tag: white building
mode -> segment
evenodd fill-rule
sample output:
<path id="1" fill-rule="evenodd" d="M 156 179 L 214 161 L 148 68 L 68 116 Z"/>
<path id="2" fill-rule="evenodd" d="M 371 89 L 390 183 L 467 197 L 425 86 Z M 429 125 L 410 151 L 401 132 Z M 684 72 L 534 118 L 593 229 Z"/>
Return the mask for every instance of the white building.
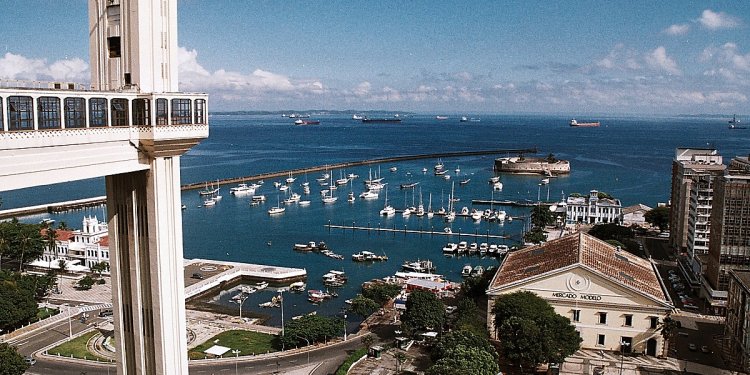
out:
<path id="1" fill-rule="evenodd" d="M 650 211 L 652 208 L 648 206 L 641 204 L 637 204 L 635 205 L 629 206 L 622 209 L 622 224 L 626 226 L 636 225 L 639 226 L 646 226 L 647 224 L 645 218 L 646 213 Z"/>
<path id="2" fill-rule="evenodd" d="M 664 340 L 658 329 L 659 323 L 674 309 L 654 264 L 582 232 L 574 234 L 508 254 L 490 283 L 488 290 L 488 327 L 491 337 L 497 338 L 492 309 L 495 299 L 499 296 L 519 291 L 530 291 L 545 299 L 559 315 L 569 318 L 583 339 L 580 347 L 590 349 L 644 353 L 652 356 L 663 355 Z"/>
<path id="3" fill-rule="evenodd" d="M 596 190 L 591 190 L 589 196 L 568 196 L 566 200 L 566 224 L 573 224 L 579 223 L 588 224 L 617 223 L 622 222 L 622 206 L 620 200 L 607 198 L 599 198 L 599 192 Z"/>
<path id="4" fill-rule="evenodd" d="M 80 268 L 76 267 L 75 269 L 81 271 L 89 271 L 94 264 L 102 262 L 109 262 L 109 252 L 108 229 L 107 224 L 98 220 L 96 216 L 84 217 L 81 230 L 63 230 L 59 229 L 55 230 L 56 238 L 56 243 L 55 250 L 51 252 L 48 248 L 45 248 L 43 255 L 34 265 L 44 267 L 48 265 L 53 268 L 57 268 L 57 262 L 60 260 L 66 260 L 71 265 L 78 265 L 86 268 Z"/>

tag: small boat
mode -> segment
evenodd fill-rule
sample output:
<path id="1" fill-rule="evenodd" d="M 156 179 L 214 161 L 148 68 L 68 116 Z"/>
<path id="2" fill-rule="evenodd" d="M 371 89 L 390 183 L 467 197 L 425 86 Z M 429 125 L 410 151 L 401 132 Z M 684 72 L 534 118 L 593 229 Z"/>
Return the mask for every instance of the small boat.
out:
<path id="1" fill-rule="evenodd" d="M 446 116 L 439 115 L 435 117 L 437 121 L 438 120 L 446 120 L 450 117 Z"/>
<path id="2" fill-rule="evenodd" d="M 410 261 L 406 260 L 402 265 L 402 268 L 404 271 L 421 273 L 427 273 L 435 271 L 435 268 L 433 264 L 430 260 L 424 260 Z"/>
<path id="3" fill-rule="evenodd" d="M 497 182 L 493 183 L 493 190 L 497 191 L 501 191 L 503 188 L 503 184 L 500 182 Z"/>
<path id="4" fill-rule="evenodd" d="M 260 282 L 256 283 L 254 287 L 257 289 L 255 290 L 262 290 L 268 287 L 269 285 L 269 283 L 264 281 L 262 282 Z"/>
<path id="5" fill-rule="evenodd" d="M 309 200 L 300 200 L 298 203 L 299 206 L 309 206 L 311 203 L 311 201 Z"/>
<path id="6" fill-rule="evenodd" d="M 247 194 L 254 193 L 254 190 L 250 188 L 247 184 L 243 183 L 239 184 L 238 185 L 238 186 L 230 188 L 230 194 L 236 194 L 234 195 L 243 194 Z"/>
<path id="7" fill-rule="evenodd" d="M 306 286 L 306 285 L 304 282 L 300 281 L 299 282 L 295 282 L 289 285 L 289 290 L 292 292 L 301 292 L 305 290 Z"/>
<path id="8" fill-rule="evenodd" d="M 471 265 L 466 265 L 462 267 L 461 276 L 463 277 L 469 277 L 473 269 Z"/>
<path id="9" fill-rule="evenodd" d="M 425 173 L 429 170 L 425 167 L 426 168 L 422 168 L 422 172 Z"/>
<path id="10" fill-rule="evenodd" d="M 292 183 L 296 180 L 293 176 L 291 172 L 290 171 L 289 177 L 285 180 L 287 184 L 291 184 Z"/>
<path id="11" fill-rule="evenodd" d="M 388 204 L 388 199 L 387 194 L 388 190 L 386 188 L 385 200 L 385 204 L 384 208 L 380 211 L 380 215 L 389 216 L 394 216 L 396 212 L 395 208 Z"/>
<path id="12" fill-rule="evenodd" d="M 549 183 L 550 181 L 550 179 L 549 178 L 545 178 L 541 180 L 541 184 L 545 185 Z"/>
<path id="13" fill-rule="evenodd" d="M 204 190 L 199 191 L 199 195 L 204 196 L 212 195 L 218 193 L 219 189 L 218 187 L 214 188 L 213 185 L 209 188 L 208 183 L 206 183 Z"/>
<path id="14" fill-rule="evenodd" d="M 216 201 L 212 199 L 208 199 L 204 201 L 203 206 L 206 207 L 210 207 L 215 205 L 216 203 Z"/>
<path id="15" fill-rule="evenodd" d="M 455 169 L 455 173 L 458 174 L 459 174 L 461 170 L 460 171 L 460 167 L 458 167 Z"/>
<path id="16" fill-rule="evenodd" d="M 396 172 L 398 169 L 398 168 L 394 166 L 388 169 L 392 172 Z"/>
<path id="17" fill-rule="evenodd" d="M 362 251 L 352 255 L 352 260 L 357 262 L 374 261 L 387 261 L 388 257 L 384 255 L 378 255 L 372 252 L 368 251 Z"/>
<path id="18" fill-rule="evenodd" d="M 266 200 L 266 197 L 263 195 L 255 195 L 250 199 L 254 202 L 262 202 Z"/>
<path id="19" fill-rule="evenodd" d="M 440 170 L 435 170 L 434 175 L 439 176 L 445 175 L 447 171 L 442 169 L 438 169 Z"/>
<path id="20" fill-rule="evenodd" d="M 419 183 L 420 182 L 412 182 L 414 183 L 401 184 L 400 187 L 402 189 L 407 189 L 416 187 Z"/>
<path id="21" fill-rule="evenodd" d="M 279 186 L 278 190 L 281 191 L 286 191 L 290 188 L 289 187 L 288 185 L 283 185 Z"/>
<path id="22" fill-rule="evenodd" d="M 482 276 L 482 275 L 484 272 L 484 267 L 480 265 L 478 265 L 473 268 L 470 274 L 472 276 Z"/>
<path id="23" fill-rule="evenodd" d="M 350 180 L 352 180 L 359 177 L 357 174 L 351 173 L 347 175 L 347 178 Z"/>
<path id="24" fill-rule="evenodd" d="M 452 177 L 451 176 L 447 174 L 444 174 L 443 177 L 443 179 L 448 180 Z"/>
<path id="25" fill-rule="evenodd" d="M 454 243 L 448 243 L 442 248 L 443 253 L 455 253 L 458 249 L 458 245 Z"/>
<path id="26" fill-rule="evenodd" d="M 350 203 L 353 203 L 357 200 L 356 199 L 353 192 L 350 191 L 348 195 L 347 201 Z"/>
<path id="27" fill-rule="evenodd" d="M 267 308 L 271 308 L 280 306 L 278 302 L 270 301 L 262 303 L 261 304 L 260 302 L 259 307 Z"/>
<path id="28" fill-rule="evenodd" d="M 489 179 L 489 182 L 495 184 L 493 183 L 499 182 L 500 178 L 499 176 L 494 176 Z"/>
<path id="29" fill-rule="evenodd" d="M 438 163 L 434 166 L 434 170 L 440 170 L 444 169 L 444 165 L 443 162 L 439 159 Z"/>
<path id="30" fill-rule="evenodd" d="M 353 114 L 352 116 L 352 120 L 362 120 L 363 118 L 364 117 L 356 114 Z"/>
<path id="31" fill-rule="evenodd" d="M 462 116 L 460 119 L 460 122 L 468 122 L 468 118 L 466 116 Z"/>
<path id="32" fill-rule="evenodd" d="M 183 204 L 181 207 L 182 211 L 183 210 L 187 209 L 187 206 Z"/>
<path id="33" fill-rule="evenodd" d="M 457 251 L 460 252 L 466 252 L 468 249 L 468 242 L 466 241 L 460 241 L 458 245 L 457 246 Z"/>
<path id="34" fill-rule="evenodd" d="M 374 199 L 378 199 L 379 197 L 379 193 L 375 191 L 369 190 L 362 193 L 361 193 L 359 197 L 366 200 Z"/>
<path id="35" fill-rule="evenodd" d="M 459 182 L 461 184 L 459 185 L 464 185 L 468 184 L 471 180 L 472 179 L 465 179 L 467 180 L 463 180 Z"/>

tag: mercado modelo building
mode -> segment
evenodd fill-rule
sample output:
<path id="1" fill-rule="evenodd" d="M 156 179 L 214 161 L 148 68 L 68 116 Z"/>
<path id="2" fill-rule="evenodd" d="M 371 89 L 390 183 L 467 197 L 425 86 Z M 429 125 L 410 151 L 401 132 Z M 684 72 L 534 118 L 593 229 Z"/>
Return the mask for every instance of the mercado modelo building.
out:
<path id="1" fill-rule="evenodd" d="M 497 296 L 518 291 L 530 291 L 545 299 L 557 313 L 568 318 L 582 337 L 581 348 L 642 353 L 653 356 L 663 355 L 663 337 L 658 329 L 661 321 L 675 309 L 662 283 L 654 263 L 631 254 L 583 232 L 578 232 L 546 243 L 510 253 L 504 259 L 488 288 L 488 327 L 491 337 L 497 339 L 498 333 L 495 328 L 492 307 Z"/>

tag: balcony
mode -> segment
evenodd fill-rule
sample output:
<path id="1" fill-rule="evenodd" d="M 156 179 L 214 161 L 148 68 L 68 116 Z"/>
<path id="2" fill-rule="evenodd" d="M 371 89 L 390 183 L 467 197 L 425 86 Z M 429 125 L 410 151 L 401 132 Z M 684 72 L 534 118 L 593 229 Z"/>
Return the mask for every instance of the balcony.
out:
<path id="1" fill-rule="evenodd" d="M 148 169 L 152 158 L 180 155 L 203 139 L 207 138 L 209 133 L 207 95 L 200 93 L 140 93 L 133 91 L 111 92 L 61 89 L 0 88 L 0 141 L 3 145 L 0 151 L 0 162 L 4 166 L 0 172 L 0 190 L 10 190 Z"/>

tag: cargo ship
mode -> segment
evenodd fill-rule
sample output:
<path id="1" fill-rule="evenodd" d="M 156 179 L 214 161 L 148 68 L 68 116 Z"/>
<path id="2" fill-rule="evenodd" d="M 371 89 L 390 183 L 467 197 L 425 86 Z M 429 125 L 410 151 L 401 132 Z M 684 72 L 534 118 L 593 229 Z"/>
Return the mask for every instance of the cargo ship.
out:
<path id="1" fill-rule="evenodd" d="M 575 119 L 570 120 L 570 126 L 573 127 L 598 127 L 600 126 L 600 122 L 596 121 L 597 122 L 579 122 Z"/>
<path id="2" fill-rule="evenodd" d="M 364 123 L 396 123 L 401 122 L 401 118 L 363 118 L 361 121 Z"/>

